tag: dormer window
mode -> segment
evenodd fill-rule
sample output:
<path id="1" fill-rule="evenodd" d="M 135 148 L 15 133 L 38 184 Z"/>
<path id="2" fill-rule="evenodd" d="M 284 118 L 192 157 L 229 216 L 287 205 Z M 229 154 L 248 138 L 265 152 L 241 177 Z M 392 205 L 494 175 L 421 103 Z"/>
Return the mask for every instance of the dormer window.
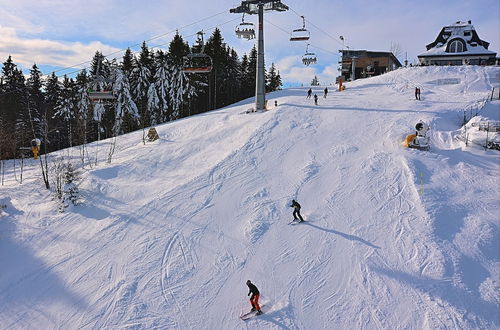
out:
<path id="1" fill-rule="evenodd" d="M 471 31 L 464 31 L 464 36 L 471 36 Z"/>
<path id="2" fill-rule="evenodd" d="M 448 51 L 450 53 L 459 53 L 464 52 L 464 46 L 462 42 L 458 40 L 454 40 L 449 44 Z"/>

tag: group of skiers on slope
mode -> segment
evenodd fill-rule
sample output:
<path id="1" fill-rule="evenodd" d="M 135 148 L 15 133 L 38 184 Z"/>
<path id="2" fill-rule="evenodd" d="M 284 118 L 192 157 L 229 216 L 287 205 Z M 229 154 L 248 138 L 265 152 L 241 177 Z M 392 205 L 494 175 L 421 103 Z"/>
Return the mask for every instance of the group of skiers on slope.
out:
<path id="1" fill-rule="evenodd" d="M 310 88 L 307 93 L 307 95 L 306 99 L 310 99 L 312 95 L 312 89 Z M 314 99 L 315 105 L 318 105 L 318 98 L 317 94 L 314 94 Z M 323 97 L 326 98 L 328 93 L 328 88 L 325 87 L 324 92 L 324 93 Z"/>
<path id="2" fill-rule="evenodd" d="M 421 100 L 421 96 L 420 98 L 421 93 L 421 89 L 418 87 L 416 87 L 415 90 L 415 99 L 417 100 Z M 310 88 L 307 93 L 307 95 L 306 99 L 310 99 L 312 95 L 312 89 Z M 314 94 L 313 98 L 316 106 L 317 104 L 318 106 L 317 100 L 318 102 L 318 98 L 317 94 Z M 325 86 L 323 98 L 326 98 L 328 93 L 328 90 Z"/>
<path id="3" fill-rule="evenodd" d="M 248 295 L 246 296 L 250 296 L 250 303 L 252 307 L 251 312 L 257 311 L 257 315 L 263 314 L 262 313 L 261 308 L 258 302 L 260 296 L 260 292 L 256 286 L 249 280 L 245 281 L 249 289 Z M 301 206 L 297 201 L 293 200 L 290 206 L 290 207 L 294 208 L 293 214 L 294 220 L 294 221 L 299 220 L 299 222 L 303 222 L 305 221 L 302 217 L 300 213 Z"/>

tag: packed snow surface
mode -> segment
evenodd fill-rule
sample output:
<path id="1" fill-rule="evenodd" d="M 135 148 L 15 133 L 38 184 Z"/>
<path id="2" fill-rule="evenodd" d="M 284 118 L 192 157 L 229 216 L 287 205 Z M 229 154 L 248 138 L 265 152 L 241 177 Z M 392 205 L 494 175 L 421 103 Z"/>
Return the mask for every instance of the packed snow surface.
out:
<path id="1" fill-rule="evenodd" d="M 83 166 L 78 147 L 50 154 L 50 163 L 69 160 L 79 169 L 82 204 L 68 207 L 61 213 L 53 191 L 44 189 L 39 161 L 25 158 L 22 184 L 20 184 L 20 161 L 5 163 L 4 185 L 0 187 L 0 329 L 246 329 L 498 329 L 500 325 L 500 159 L 498 150 L 486 150 L 473 142 L 466 147 L 460 127 L 465 113 L 484 108 L 498 117 L 500 101 L 485 102 L 500 79 L 500 68 L 470 66 L 405 68 L 380 76 L 348 83 L 346 91 L 338 92 L 330 85 L 328 97 L 323 98 L 324 85 L 312 88 L 319 97 L 319 105 L 305 97 L 308 88 L 292 88 L 267 95 L 271 109 L 264 113 L 244 113 L 254 105 L 250 99 L 233 106 L 158 126 L 159 141 L 143 144 L 141 131 L 118 137 L 111 164 L 106 161 L 111 140 L 91 144 Z M 420 119 L 430 124 L 431 148 L 429 152 L 403 148 L 401 143 Z M 239 316 L 250 309 L 245 282 L 249 279 L 260 289 L 264 314 L 242 322 Z M 291 199 L 300 202 L 306 222 L 292 225 Z M 413 94 L 416 85 L 422 89 L 422 101 L 416 101 Z"/>

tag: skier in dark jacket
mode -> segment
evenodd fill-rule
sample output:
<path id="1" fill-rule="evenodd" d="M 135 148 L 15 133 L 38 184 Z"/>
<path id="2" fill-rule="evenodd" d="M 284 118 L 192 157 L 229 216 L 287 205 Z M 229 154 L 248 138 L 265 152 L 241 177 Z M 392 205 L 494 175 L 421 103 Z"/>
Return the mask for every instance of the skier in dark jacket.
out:
<path id="1" fill-rule="evenodd" d="M 248 279 L 246 283 L 249 288 L 249 292 L 248 295 L 249 297 L 251 293 L 250 302 L 252 306 L 251 312 L 252 310 L 252 312 L 256 310 L 258 315 L 262 314 L 261 308 L 260 307 L 258 303 L 258 298 L 259 300 L 260 293 L 256 286 L 249 280 Z"/>
<path id="2" fill-rule="evenodd" d="M 310 88 L 307 93 L 307 98 L 306 96 L 307 99 L 311 98 L 312 93 L 312 89 Z"/>
<path id="3" fill-rule="evenodd" d="M 295 208 L 294 209 L 293 216 L 294 216 L 294 220 L 301 220 L 298 222 L 303 222 L 304 220 L 301 215 L 300 212 L 301 206 L 297 201 L 293 200 L 292 201 L 291 207 Z"/>
<path id="4" fill-rule="evenodd" d="M 328 89 L 329 88 L 325 87 L 324 92 L 324 98 L 326 98 L 328 93 Z"/>
<path id="5" fill-rule="evenodd" d="M 318 105 L 318 101 L 317 103 L 318 100 L 318 98 L 317 94 L 314 94 L 314 99 L 315 105 Z"/>

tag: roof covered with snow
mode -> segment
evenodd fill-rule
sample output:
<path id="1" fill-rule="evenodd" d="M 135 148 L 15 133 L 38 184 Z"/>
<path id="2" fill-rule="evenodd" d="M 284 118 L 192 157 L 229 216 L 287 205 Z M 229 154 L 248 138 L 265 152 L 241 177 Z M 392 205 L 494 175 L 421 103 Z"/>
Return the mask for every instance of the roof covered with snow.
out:
<path id="1" fill-rule="evenodd" d="M 451 25 L 443 27 L 441 31 L 434 42 L 426 45 L 427 51 L 417 56 L 420 57 L 447 56 L 460 56 L 464 55 L 468 56 L 475 55 L 484 55 L 494 57 L 497 53 L 488 49 L 490 43 L 480 39 L 471 21 L 465 22 L 458 21 Z"/>

